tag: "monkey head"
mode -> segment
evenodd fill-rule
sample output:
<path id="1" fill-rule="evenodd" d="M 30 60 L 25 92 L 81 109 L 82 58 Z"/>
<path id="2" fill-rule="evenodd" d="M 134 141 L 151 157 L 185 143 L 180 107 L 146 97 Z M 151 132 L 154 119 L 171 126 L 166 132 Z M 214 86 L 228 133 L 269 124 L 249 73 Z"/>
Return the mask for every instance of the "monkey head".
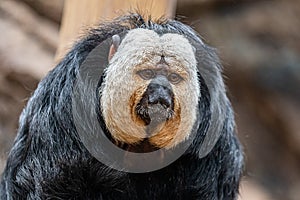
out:
<path id="1" fill-rule="evenodd" d="M 197 109 L 200 92 L 200 88 L 197 76 L 197 63 L 193 47 L 188 40 L 184 36 L 173 33 L 159 34 L 152 30 L 138 28 L 129 31 L 121 41 L 118 35 L 113 36 L 113 40 L 109 56 L 109 65 L 106 70 L 104 79 L 101 88 L 101 112 L 106 125 L 113 139 L 117 142 L 132 145 L 137 145 L 146 141 L 156 148 L 172 148 L 189 137 L 197 117 Z"/>

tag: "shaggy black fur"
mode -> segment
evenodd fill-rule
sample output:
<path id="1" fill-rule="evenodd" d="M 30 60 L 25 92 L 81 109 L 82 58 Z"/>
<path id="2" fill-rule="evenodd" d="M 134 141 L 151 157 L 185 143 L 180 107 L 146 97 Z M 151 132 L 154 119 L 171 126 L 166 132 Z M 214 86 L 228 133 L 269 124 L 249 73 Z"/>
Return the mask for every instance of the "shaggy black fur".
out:
<path id="1" fill-rule="evenodd" d="M 6 167 L 2 177 L 0 192 L 0 200 L 32 199 L 36 200 L 43 199 L 140 199 L 150 200 L 157 199 L 198 199 L 209 200 L 236 199 L 238 191 L 243 162 L 242 150 L 234 133 L 234 120 L 231 106 L 225 95 L 225 90 L 220 82 L 221 80 L 219 62 L 214 50 L 201 43 L 196 33 L 190 28 L 175 20 L 164 21 L 157 23 L 150 21 L 145 22 L 141 15 L 132 14 L 120 18 L 111 23 L 102 25 L 97 29 L 92 30 L 89 35 L 76 44 L 57 67 L 52 70 L 41 82 L 29 101 L 20 118 L 19 130 L 13 147 L 9 155 Z M 201 86 L 201 96 L 199 100 L 199 116 L 201 116 L 201 122 L 197 131 L 197 135 L 189 149 L 176 161 L 170 165 L 157 171 L 139 174 L 121 172 L 110 168 L 96 160 L 86 149 L 80 140 L 76 131 L 72 115 L 71 93 L 81 64 L 92 50 L 104 40 L 124 31 L 135 28 L 144 28 L 154 30 L 159 34 L 170 33 L 181 34 L 193 39 L 194 43 L 198 45 L 197 49 L 198 63 L 210 70 L 207 74 L 212 82 L 216 81 L 213 91 L 216 95 L 208 93 L 208 85 L 203 78 L 203 73 L 199 71 L 199 82 Z M 216 126 L 221 123 L 221 135 L 214 147 L 205 157 L 200 156 L 200 148 L 209 126 Z M 222 105 L 221 112 L 225 116 L 215 121 L 211 119 L 211 106 L 219 104 L 216 98 L 223 98 L 226 104 Z"/>

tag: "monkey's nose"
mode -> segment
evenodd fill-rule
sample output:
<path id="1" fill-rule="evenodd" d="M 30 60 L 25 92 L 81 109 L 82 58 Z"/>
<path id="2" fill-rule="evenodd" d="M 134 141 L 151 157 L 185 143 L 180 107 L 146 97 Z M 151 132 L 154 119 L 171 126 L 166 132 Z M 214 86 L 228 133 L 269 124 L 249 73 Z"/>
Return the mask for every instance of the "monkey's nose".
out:
<path id="1" fill-rule="evenodd" d="M 168 88 L 164 86 L 157 84 L 149 84 L 148 89 L 148 104 L 152 105 L 156 104 L 160 104 L 164 107 L 166 108 L 170 108 L 172 105 L 172 100 L 173 98 L 172 91 Z"/>

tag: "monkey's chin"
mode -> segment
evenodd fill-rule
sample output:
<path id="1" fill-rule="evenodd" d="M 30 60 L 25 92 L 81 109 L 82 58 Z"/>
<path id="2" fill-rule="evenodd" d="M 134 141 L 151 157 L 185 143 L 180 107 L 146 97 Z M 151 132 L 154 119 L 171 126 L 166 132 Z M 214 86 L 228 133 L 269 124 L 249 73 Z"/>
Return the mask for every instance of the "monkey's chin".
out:
<path id="1" fill-rule="evenodd" d="M 171 110 L 167 108 L 166 108 L 160 104 L 156 104 L 148 107 L 148 114 L 151 121 L 150 123 L 155 122 L 160 122 L 162 123 L 168 120 L 171 116 Z"/>
<path id="2" fill-rule="evenodd" d="M 165 123 L 167 121 L 172 118 L 174 112 L 169 108 L 165 108 L 163 105 L 159 104 L 154 104 L 152 105 L 142 106 L 138 106 L 136 109 L 136 113 L 138 117 L 139 118 L 143 121 L 146 126 L 154 126 L 156 125 Z"/>
<path id="3" fill-rule="evenodd" d="M 163 106 L 159 104 L 155 104 L 148 107 L 148 118 L 149 116 L 148 122 L 146 125 L 146 132 L 149 137 L 154 135 L 161 131 L 161 129 L 165 126 L 167 121 L 172 117 L 172 115 L 169 109 L 164 107 Z"/>
<path id="4" fill-rule="evenodd" d="M 154 151 L 161 148 L 170 148 L 174 146 L 173 143 L 176 144 L 180 142 L 176 140 L 177 135 L 179 128 L 181 125 L 181 108 L 179 103 L 175 102 L 175 106 L 169 107 L 164 106 L 159 103 L 155 104 L 150 104 L 147 102 L 140 102 L 130 107 L 130 118 L 126 118 L 128 126 L 124 126 L 125 122 L 119 124 L 120 120 L 114 120 L 113 112 L 108 112 L 109 114 L 106 122 L 108 130 L 110 133 L 112 141 L 119 147 L 126 150 L 137 152 L 149 152 Z"/>

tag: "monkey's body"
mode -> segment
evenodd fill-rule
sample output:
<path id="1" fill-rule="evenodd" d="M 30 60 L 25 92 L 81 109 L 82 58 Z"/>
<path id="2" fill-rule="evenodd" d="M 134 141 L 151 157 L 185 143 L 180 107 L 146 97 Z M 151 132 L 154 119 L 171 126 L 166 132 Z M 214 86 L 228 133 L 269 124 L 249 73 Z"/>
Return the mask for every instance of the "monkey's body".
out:
<path id="1" fill-rule="evenodd" d="M 76 45 L 73 49 L 63 60 L 39 85 L 20 117 L 20 125 L 17 137 L 8 159 L 1 183 L 0 192 L 0 200 L 23 199 L 141 199 L 200 199 L 207 200 L 236 199 L 243 163 L 242 151 L 234 132 L 234 122 L 232 108 L 226 97 L 219 66 L 218 60 L 213 50 L 201 43 L 200 45 L 202 53 L 201 58 L 197 60 L 207 71 L 197 72 L 198 78 L 196 86 L 201 94 L 197 94 L 196 115 L 202 117 L 191 144 L 181 157 L 169 165 L 156 171 L 141 173 L 129 173 L 116 170 L 103 164 L 93 157 L 83 144 L 78 135 L 72 116 L 72 93 L 80 66 L 90 52 L 104 40 L 124 31 L 139 28 L 153 30 L 160 35 L 168 33 L 186 36 L 197 40 L 198 36 L 188 27 L 176 21 L 171 21 L 159 23 L 149 22 L 144 22 L 140 15 L 129 15 L 92 31 L 88 36 Z M 113 133 L 116 124 L 108 125 L 106 123 L 110 116 L 105 113 L 105 90 L 101 84 L 103 80 L 99 78 L 101 87 L 104 91 L 102 95 L 101 105 L 100 122 L 106 133 L 119 141 L 128 142 L 130 147 L 139 142 L 136 138 L 126 140 L 120 133 Z M 220 133 L 217 142 L 208 153 L 202 156 L 200 148 L 209 129 L 208 126 L 215 123 L 217 128 L 221 123 L 221 129 L 217 129 Z M 179 127 L 178 139 L 174 136 L 166 142 L 158 143 L 166 137 L 150 138 L 149 142 L 159 147 L 165 146 L 172 148 L 189 137 L 189 133 L 185 133 L 184 129 Z M 211 105 L 217 103 L 218 97 L 225 101 L 220 110 L 220 119 L 213 121 Z M 216 81 L 216 87 L 213 86 L 213 91 L 217 94 L 210 94 L 208 87 L 212 86 L 204 80 L 205 73 L 212 77 L 208 80 Z M 142 115 L 139 123 L 147 123 Z M 182 106 L 182 101 L 177 105 L 175 101 L 173 107 Z M 172 85 L 175 89 L 174 93 L 176 97 L 176 87 Z M 109 80 L 104 77 L 107 85 Z"/>

